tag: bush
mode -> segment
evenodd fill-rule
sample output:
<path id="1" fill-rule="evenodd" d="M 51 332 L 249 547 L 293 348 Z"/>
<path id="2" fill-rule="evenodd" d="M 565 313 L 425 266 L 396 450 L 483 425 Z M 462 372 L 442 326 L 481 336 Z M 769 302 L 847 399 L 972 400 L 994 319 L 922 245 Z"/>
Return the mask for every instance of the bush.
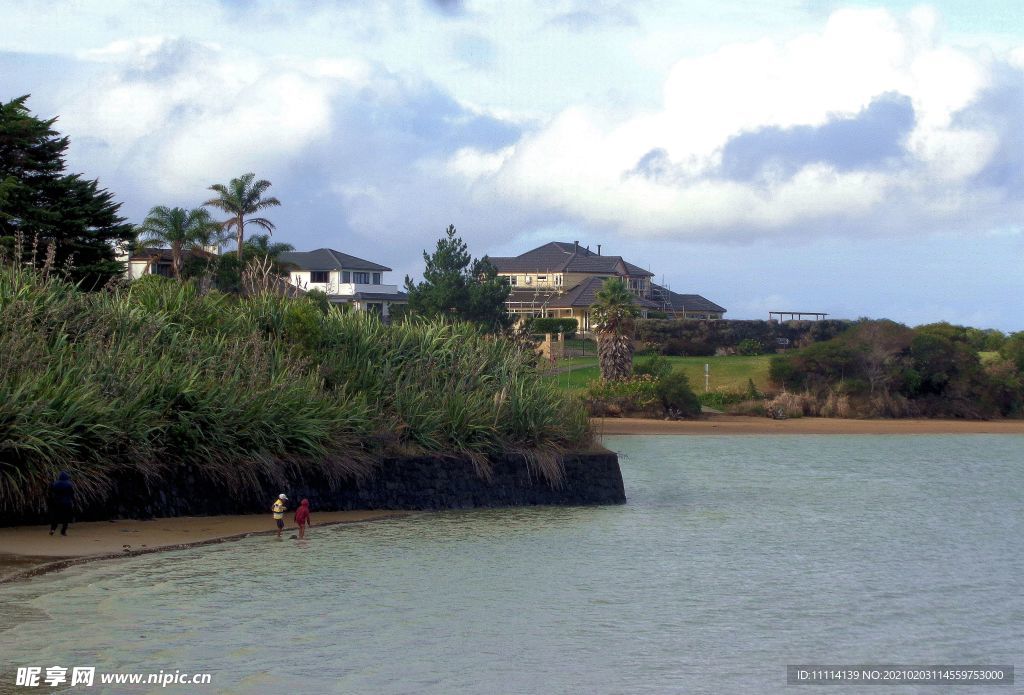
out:
<path id="1" fill-rule="evenodd" d="M 762 344 L 758 340 L 751 338 L 741 340 L 736 349 L 739 355 L 748 356 L 754 356 L 762 354 L 763 350 Z"/>
<path id="2" fill-rule="evenodd" d="M 608 381 L 601 379 L 591 382 L 586 392 L 585 399 L 591 414 L 595 416 L 617 416 L 640 413 L 645 414 L 654 414 L 658 410 L 660 399 L 657 388 L 658 381 L 650 375 L 635 375 L 626 379 Z"/>
<path id="3" fill-rule="evenodd" d="M 371 472 L 375 459 L 389 453 L 421 453 L 469 457 L 486 476 L 489 456 L 514 450 L 536 462 L 542 474 L 555 483 L 561 472 L 553 455 L 589 442 L 585 407 L 537 374 L 534 354 L 507 340 L 481 334 L 470 324 L 412 321 L 389 327 L 361 312 L 322 311 L 316 300 L 263 295 L 241 298 L 214 292 L 202 295 L 194 285 L 151 277 L 106 292 L 86 293 L 29 269 L 0 267 L 0 396 L 0 515 L 39 509 L 48 485 L 60 470 L 71 471 L 80 492 L 80 507 L 105 500 L 116 478 L 139 475 L 152 490 L 182 476 L 241 495 L 283 480 L 287 471 L 303 471 L 331 482 Z"/>
<path id="4" fill-rule="evenodd" d="M 674 370 L 658 379 L 656 392 L 661 402 L 665 414 L 674 417 L 698 417 L 701 412 L 701 403 L 690 387 L 686 374 L 681 370 Z"/>
<path id="5" fill-rule="evenodd" d="M 650 375 L 658 381 L 672 372 L 672 366 L 668 359 L 663 356 L 658 355 L 654 355 L 636 363 L 634 367 L 634 375 L 640 376 L 645 375 Z"/>
<path id="6" fill-rule="evenodd" d="M 635 368 L 633 376 L 627 379 L 610 381 L 598 380 L 591 382 L 585 397 L 591 414 L 597 416 L 638 414 L 663 415 L 675 418 L 700 416 L 701 402 L 690 388 L 686 374 L 681 370 L 672 370 L 670 364 L 662 357 L 654 357 Z"/>
<path id="7" fill-rule="evenodd" d="M 528 324 L 528 331 L 533 334 L 552 334 L 563 333 L 566 339 L 574 337 L 578 327 L 578 321 L 573 318 L 532 318 Z"/>

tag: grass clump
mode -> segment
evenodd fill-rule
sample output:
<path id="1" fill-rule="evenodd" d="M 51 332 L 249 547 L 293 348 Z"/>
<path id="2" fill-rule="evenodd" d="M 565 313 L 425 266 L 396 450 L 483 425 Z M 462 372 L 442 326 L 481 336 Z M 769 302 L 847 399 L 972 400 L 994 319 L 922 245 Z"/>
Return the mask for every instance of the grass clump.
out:
<path id="1" fill-rule="evenodd" d="M 489 457 L 508 452 L 524 454 L 552 482 L 559 481 L 559 454 L 589 442 L 589 426 L 582 405 L 536 374 L 534 356 L 510 341 L 480 334 L 469 325 L 413 322 L 387 327 L 374 317 L 354 312 L 344 313 L 317 301 L 264 294 L 245 298 L 213 292 L 202 294 L 194 285 L 153 277 L 92 294 L 32 269 L 0 266 L 0 512 L 13 514 L 38 509 L 47 486 L 61 469 L 74 475 L 83 506 L 104 499 L 121 476 L 138 476 L 156 489 L 162 480 L 186 479 L 244 493 L 306 472 L 331 482 L 371 473 L 375 460 L 389 453 L 469 456 L 482 476 L 489 475 Z"/>

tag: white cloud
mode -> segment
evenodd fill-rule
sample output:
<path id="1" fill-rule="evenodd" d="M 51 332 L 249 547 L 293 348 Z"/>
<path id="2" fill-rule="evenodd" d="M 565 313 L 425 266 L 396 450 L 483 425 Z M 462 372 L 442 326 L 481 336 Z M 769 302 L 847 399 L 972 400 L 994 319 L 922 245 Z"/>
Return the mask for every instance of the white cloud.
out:
<path id="1" fill-rule="evenodd" d="M 963 216 L 973 201 L 988 197 L 965 189 L 1003 144 L 998 133 L 956 124 L 956 117 L 991 86 L 992 57 L 936 43 L 934 11 L 916 10 L 903 20 L 884 10 L 835 11 L 819 32 L 802 35 L 782 44 L 767 40 L 725 46 L 705 56 L 678 61 L 666 77 L 661 110 L 634 113 L 622 119 L 597 107 L 567 107 L 510 152 L 460 152 L 449 162 L 452 171 L 490 187 L 494 197 L 512 195 L 523 204 L 543 206 L 586 224 L 638 235 L 747 236 L 767 230 L 803 236 L 898 212 L 893 218 L 914 223 L 913 205 L 932 230 L 944 214 Z M 901 161 L 851 171 L 826 160 L 805 162 L 794 172 L 767 170 L 756 182 L 726 178 L 719 169 L 725 144 L 738 135 L 772 129 L 815 128 L 842 118 L 855 118 L 877 99 L 892 94 L 907 95 L 913 108 L 913 127 L 899 144 L 904 153 Z M 660 151 L 664 177 L 629 173 L 652 151 Z"/>

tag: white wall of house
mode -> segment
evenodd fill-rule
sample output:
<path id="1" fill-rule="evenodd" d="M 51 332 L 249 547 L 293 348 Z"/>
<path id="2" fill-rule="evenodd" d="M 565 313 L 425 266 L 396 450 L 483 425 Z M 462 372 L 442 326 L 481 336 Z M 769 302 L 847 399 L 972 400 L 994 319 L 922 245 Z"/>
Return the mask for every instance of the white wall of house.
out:
<path id="1" fill-rule="evenodd" d="M 368 279 L 372 282 L 364 283 L 351 282 L 357 272 L 361 273 L 365 271 L 326 271 L 322 274 L 317 274 L 317 281 L 313 282 L 314 272 L 308 270 L 290 271 L 289 277 L 292 284 L 307 290 L 319 290 L 331 295 L 347 296 L 351 297 L 358 292 L 397 293 L 398 289 L 397 285 L 383 284 L 373 284 L 374 275 L 379 282 L 383 275 L 380 271 L 366 272 Z M 349 281 L 343 283 L 346 273 Z"/>

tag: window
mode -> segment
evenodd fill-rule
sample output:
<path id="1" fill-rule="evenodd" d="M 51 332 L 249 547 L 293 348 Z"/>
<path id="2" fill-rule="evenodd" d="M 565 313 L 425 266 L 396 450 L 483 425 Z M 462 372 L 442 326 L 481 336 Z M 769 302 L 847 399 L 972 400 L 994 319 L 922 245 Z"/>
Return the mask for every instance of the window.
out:
<path id="1" fill-rule="evenodd" d="M 330 279 L 330 271 L 310 271 L 310 283 L 328 283 Z"/>
<path id="2" fill-rule="evenodd" d="M 528 284 L 532 284 L 532 276 L 528 275 L 526 275 L 525 278 L 525 284 L 530 285 Z"/>
<path id="3" fill-rule="evenodd" d="M 342 283 L 347 283 L 345 284 L 351 283 L 351 275 L 350 271 L 342 271 L 341 275 L 342 277 Z"/>
<path id="4" fill-rule="evenodd" d="M 514 287 L 517 286 L 517 276 L 513 275 L 511 276 L 507 276 L 509 281 L 510 285 Z"/>
<path id="5" fill-rule="evenodd" d="M 370 284 L 370 274 L 367 272 L 353 272 L 353 282 L 356 284 Z"/>
<path id="6" fill-rule="evenodd" d="M 537 277 L 538 283 L 546 283 L 547 281 L 547 276 L 545 275 L 538 275 Z"/>
<path id="7" fill-rule="evenodd" d="M 555 285 L 560 287 L 563 283 L 563 275 L 559 274 L 555 276 Z"/>
<path id="8" fill-rule="evenodd" d="M 372 284 L 376 285 L 380 285 L 381 283 L 381 273 L 379 272 L 374 272 L 372 278 Z"/>

